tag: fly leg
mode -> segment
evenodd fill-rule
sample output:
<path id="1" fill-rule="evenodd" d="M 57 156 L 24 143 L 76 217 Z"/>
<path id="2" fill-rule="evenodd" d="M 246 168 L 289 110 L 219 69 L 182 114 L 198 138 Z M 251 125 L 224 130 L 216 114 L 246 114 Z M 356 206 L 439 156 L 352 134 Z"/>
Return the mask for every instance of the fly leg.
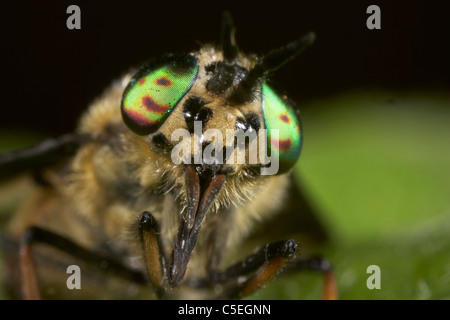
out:
<path id="1" fill-rule="evenodd" d="M 166 272 L 165 267 L 165 263 L 160 236 L 160 227 L 158 223 L 151 213 L 146 211 L 141 214 L 139 221 L 139 233 L 144 253 L 144 258 L 148 277 L 150 282 L 154 287 L 159 298 L 163 298 L 165 294 L 164 285 L 164 281 Z"/>
<path id="2" fill-rule="evenodd" d="M 48 230 L 43 229 L 39 227 L 33 226 L 26 230 L 21 239 L 19 246 L 19 264 L 21 283 L 22 297 L 27 300 L 35 300 L 41 298 L 37 273 L 36 264 L 33 255 L 33 246 L 38 243 L 45 244 L 55 248 L 85 262 L 102 271 L 107 271 L 112 272 L 125 279 L 133 282 L 141 284 L 146 282 L 145 275 L 138 270 L 134 270 L 109 257 L 89 250 L 84 248 L 67 238 Z"/>
<path id="3" fill-rule="evenodd" d="M 231 286 L 228 286 L 223 294 L 217 298 L 222 299 L 240 299 L 253 293 L 270 281 L 279 271 L 289 258 L 295 254 L 297 246 L 294 240 L 287 240 L 270 243 L 265 246 L 241 261 L 234 264 L 223 271 L 213 271 L 210 279 L 200 279 L 196 280 L 190 279 L 189 282 L 192 286 L 204 287 L 202 286 L 210 286 L 214 283 L 222 283 L 226 284 L 232 282 Z M 246 276 L 252 274 L 241 281 L 241 278 Z"/>
<path id="4" fill-rule="evenodd" d="M 322 273 L 325 277 L 323 295 L 323 299 L 328 300 L 334 300 L 338 298 L 337 285 L 331 265 L 328 260 L 320 257 L 315 257 L 290 260 L 296 253 L 297 245 L 294 240 L 287 240 L 270 243 L 244 259 L 234 264 L 222 271 L 216 271 L 210 270 L 211 274 L 210 278 L 196 279 L 188 279 L 189 286 L 201 288 L 211 287 L 216 283 L 225 284 L 224 292 L 217 298 L 222 299 L 240 299 L 253 293 L 266 284 L 278 273 L 282 275 L 300 271 L 310 271 Z"/>
<path id="5" fill-rule="evenodd" d="M 19 252 L 20 280 L 21 278 L 22 295 L 25 300 L 39 300 L 41 299 L 37 276 L 36 266 L 32 254 L 33 234 L 36 239 L 36 234 L 35 229 L 29 228 L 23 236 L 21 240 Z"/>
<path id="6" fill-rule="evenodd" d="M 290 240 L 285 242 L 277 242 L 268 245 L 263 249 L 248 257 L 244 260 L 232 266 L 222 273 L 218 281 L 224 281 L 228 277 L 235 277 L 254 269 L 257 264 L 261 262 L 261 255 L 265 253 L 265 260 L 261 267 L 256 272 L 256 273 L 242 284 L 236 284 L 225 293 L 224 298 L 242 298 L 255 292 L 261 287 L 271 280 L 276 273 L 280 271 L 280 275 L 284 275 L 295 272 L 304 271 L 309 271 L 318 272 L 324 275 L 323 293 L 321 297 L 325 300 L 338 300 L 338 294 L 337 284 L 331 264 L 327 259 L 320 257 L 315 257 L 292 260 L 286 259 L 293 255 L 292 250 L 288 248 L 294 246 L 288 243 Z"/>
<path id="7" fill-rule="evenodd" d="M 267 244 L 265 247 L 225 270 L 221 277 L 227 278 L 231 276 L 235 277 L 252 270 L 253 269 L 258 268 L 255 273 L 242 283 L 237 282 L 225 293 L 224 298 L 232 299 L 237 298 L 242 298 L 255 292 L 269 282 L 280 270 L 283 265 L 287 262 L 288 258 L 292 256 L 296 253 L 297 245 L 294 240 L 286 240 Z"/>

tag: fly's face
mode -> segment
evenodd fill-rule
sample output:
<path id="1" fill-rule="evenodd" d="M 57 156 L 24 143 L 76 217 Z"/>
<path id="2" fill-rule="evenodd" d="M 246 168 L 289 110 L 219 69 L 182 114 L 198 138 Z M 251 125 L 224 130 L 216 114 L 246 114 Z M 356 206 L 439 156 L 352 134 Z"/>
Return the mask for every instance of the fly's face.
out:
<path id="1" fill-rule="evenodd" d="M 160 174 L 157 180 L 166 182 L 164 188 L 178 190 L 183 204 L 181 224 L 174 250 L 169 278 L 173 287 L 182 279 L 204 217 L 211 207 L 218 211 L 222 207 L 251 198 L 254 186 L 263 183 L 265 175 L 276 175 L 285 173 L 291 169 L 299 157 L 301 148 L 301 133 L 299 121 L 294 110 L 286 97 L 275 92 L 267 82 L 268 75 L 295 56 L 314 39 L 314 35 L 310 34 L 260 58 L 239 53 L 234 40 L 234 31 L 230 20 L 224 19 L 221 49 L 205 46 L 198 52 L 188 54 L 168 55 L 145 66 L 136 73 L 124 91 L 121 107 L 124 122 L 133 133 L 141 137 L 148 149 L 157 154 L 157 170 L 140 170 L 150 175 Z M 150 165 L 155 168 L 154 162 Z"/>

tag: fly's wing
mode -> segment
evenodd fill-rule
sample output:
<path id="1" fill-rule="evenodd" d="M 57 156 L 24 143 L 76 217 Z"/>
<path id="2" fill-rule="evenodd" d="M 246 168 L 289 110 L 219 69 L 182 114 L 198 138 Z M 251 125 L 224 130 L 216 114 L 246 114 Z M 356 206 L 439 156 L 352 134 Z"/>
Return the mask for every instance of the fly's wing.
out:
<path id="1" fill-rule="evenodd" d="M 293 238 L 301 243 L 308 242 L 308 243 L 318 245 L 326 243 L 329 239 L 330 235 L 326 225 L 322 220 L 318 209 L 314 206 L 313 202 L 304 191 L 304 186 L 300 185 L 300 181 L 291 177 L 291 181 L 289 189 L 288 198 L 284 203 L 278 214 L 273 217 L 262 224 L 252 236 L 252 238 L 265 239 L 264 243 L 268 241 L 286 240 L 290 238 Z"/>
<path id="2" fill-rule="evenodd" d="M 52 166 L 75 154 L 79 147 L 91 139 L 91 135 L 71 133 L 73 134 L 67 134 L 55 139 L 48 139 L 36 145 L 29 147 L 6 153 L 0 155 L 0 181 L 12 178 L 26 171 L 37 172 L 44 168 Z"/>

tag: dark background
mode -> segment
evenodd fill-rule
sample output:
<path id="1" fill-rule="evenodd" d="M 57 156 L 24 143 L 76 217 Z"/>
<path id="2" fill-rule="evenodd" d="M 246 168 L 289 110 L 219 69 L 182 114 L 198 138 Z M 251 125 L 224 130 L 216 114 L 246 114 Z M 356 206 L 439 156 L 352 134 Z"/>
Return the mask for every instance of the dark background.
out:
<path id="1" fill-rule="evenodd" d="M 429 90 L 448 91 L 450 83 L 450 27 L 448 5 L 443 1 L 330 1 L 214 1 L 129 1 L 55 1 L 23 2 L 3 1 L 0 5 L 1 87 L 0 91 L 2 102 L 0 125 L 2 131 L 12 129 L 57 135 L 74 130 L 81 113 L 93 99 L 129 68 L 168 52 L 181 52 L 197 50 L 200 44 L 219 41 L 221 15 L 224 10 L 231 10 L 237 28 L 236 38 L 241 49 L 246 52 L 263 53 L 283 45 L 309 31 L 316 31 L 317 42 L 298 58 L 278 71 L 274 78 L 302 108 L 309 101 L 356 89 L 385 89 L 405 92 Z M 366 25 L 366 8 L 374 3 L 381 8 L 381 30 L 367 30 Z M 69 30 L 65 27 L 68 15 L 65 10 L 71 3 L 81 7 L 81 30 Z"/>

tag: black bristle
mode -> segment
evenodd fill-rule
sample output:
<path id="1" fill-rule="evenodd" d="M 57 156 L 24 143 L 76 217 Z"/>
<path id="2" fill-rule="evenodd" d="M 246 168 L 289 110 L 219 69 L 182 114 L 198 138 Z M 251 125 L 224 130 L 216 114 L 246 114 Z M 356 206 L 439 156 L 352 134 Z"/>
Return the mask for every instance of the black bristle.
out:
<path id="1" fill-rule="evenodd" d="M 261 64 L 261 68 L 266 72 L 270 72 L 274 71 L 293 59 L 299 54 L 308 46 L 314 42 L 316 35 L 312 32 L 311 32 L 306 35 L 290 43 L 284 47 L 270 51 L 270 52 L 263 57 Z"/>

